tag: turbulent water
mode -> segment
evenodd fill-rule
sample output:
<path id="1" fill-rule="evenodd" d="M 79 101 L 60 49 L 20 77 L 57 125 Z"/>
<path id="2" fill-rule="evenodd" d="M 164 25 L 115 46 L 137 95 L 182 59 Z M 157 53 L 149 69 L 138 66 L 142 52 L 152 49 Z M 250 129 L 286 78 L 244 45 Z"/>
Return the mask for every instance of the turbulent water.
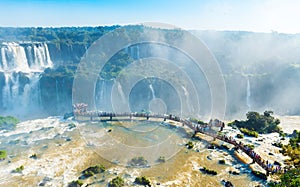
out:
<path id="1" fill-rule="evenodd" d="M 51 60 L 47 44 L 45 43 L 28 43 L 20 44 L 11 42 L 9 43 L 2 43 L 0 46 L 1 51 L 0 56 L 0 73 L 2 72 L 4 79 L 4 85 L 2 89 L 2 98 L 0 98 L 2 101 L 2 107 L 0 106 L 4 114 L 10 111 L 13 111 L 17 114 L 21 114 L 25 115 L 26 111 L 28 115 L 30 110 L 34 111 L 39 109 L 41 103 L 40 98 L 40 89 L 39 82 L 40 76 L 44 69 L 53 67 L 53 64 Z"/>
<path id="2" fill-rule="evenodd" d="M 213 141 L 209 137 L 203 137 L 204 141 L 195 141 L 195 148 L 190 150 L 185 147 L 185 143 L 190 140 L 188 131 L 181 127 L 165 125 L 158 121 L 128 121 L 108 123 L 104 122 L 80 123 L 70 120 L 64 120 L 60 117 L 48 117 L 50 118 L 26 121 L 19 123 L 14 131 L 3 130 L 0 134 L 0 148 L 8 151 L 8 158 L 0 162 L 0 170 L 1 174 L 0 181 L 0 186 L 36 186 L 40 185 L 51 186 L 66 186 L 70 181 L 78 179 L 81 171 L 94 164 L 104 164 L 109 170 L 104 174 L 98 174 L 91 178 L 82 181 L 87 184 L 96 183 L 96 186 L 106 186 L 109 181 L 117 175 L 123 176 L 127 185 L 132 185 L 136 176 L 144 175 L 151 180 L 154 186 L 158 183 L 162 186 L 205 186 L 222 186 L 221 180 L 229 180 L 236 186 L 254 186 L 259 183 L 265 184 L 251 175 L 248 166 L 239 161 L 230 151 L 216 149 L 212 150 L 206 148 L 208 142 Z M 128 162 L 135 156 L 144 156 L 150 164 L 150 168 L 127 168 Z M 278 135 L 271 135 L 264 138 L 269 139 L 265 146 L 256 150 L 262 152 L 266 150 L 271 151 L 269 145 Z M 218 171 L 218 176 L 210 176 L 202 173 L 198 168 L 205 167 Z M 161 149 L 150 152 L 144 151 L 140 152 L 136 150 L 142 147 L 149 147 L 162 144 Z M 159 156 L 166 156 L 166 163 L 160 163 L 156 161 Z M 25 169 L 20 173 L 11 172 L 22 165 Z M 228 171 L 240 171 L 240 175 L 236 176 L 229 174 Z M 236 133 L 232 128 L 226 129 L 228 135 Z M 218 164 L 219 159 L 224 159 L 227 164 L 223 165 Z M 167 148 L 162 145 L 169 138 L 173 143 L 167 142 Z M 245 140 L 256 144 L 256 140 L 250 138 Z M 33 154 L 37 154 L 37 158 L 30 158 Z M 133 147 L 136 152 L 131 152 Z"/>

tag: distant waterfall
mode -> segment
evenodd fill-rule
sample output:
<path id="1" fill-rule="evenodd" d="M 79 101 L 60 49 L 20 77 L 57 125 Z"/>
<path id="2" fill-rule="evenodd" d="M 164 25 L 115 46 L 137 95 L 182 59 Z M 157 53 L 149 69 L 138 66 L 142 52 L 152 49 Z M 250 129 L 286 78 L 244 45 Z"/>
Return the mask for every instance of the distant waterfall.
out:
<path id="1" fill-rule="evenodd" d="M 151 84 L 149 84 L 149 87 L 151 91 L 152 95 L 152 99 L 156 98 L 154 88 L 153 90 L 153 85 Z"/>
<path id="2" fill-rule="evenodd" d="M 132 59 L 136 60 L 140 59 L 140 49 L 138 45 L 134 45 L 136 46 L 132 46 L 125 49 L 125 52 L 129 54 L 131 58 L 134 58 Z"/>
<path id="3" fill-rule="evenodd" d="M 122 86 L 118 81 L 117 87 L 118 93 L 119 94 L 120 94 L 122 102 L 125 103 L 126 103 L 127 99 L 126 101 L 126 97 L 123 91 Z"/>
<path id="4" fill-rule="evenodd" d="M 96 106 L 98 110 L 105 111 L 110 111 L 112 110 L 111 99 L 111 92 L 113 84 L 114 83 L 113 80 L 100 80 L 97 82 L 96 89 Z M 118 88 L 120 93 L 122 93 L 121 88 Z"/>
<path id="5" fill-rule="evenodd" d="M 9 42 L 11 43 L 3 43 L 0 45 L 1 49 L 1 56 L 0 71 L 5 72 L 23 72 L 27 73 L 34 72 L 40 72 L 44 70 L 45 68 L 53 66 L 48 49 L 47 43 L 18 44 L 13 42 Z"/>
<path id="6" fill-rule="evenodd" d="M 251 90 L 249 77 L 247 77 L 247 90 L 246 95 L 247 93 L 246 99 L 246 103 L 249 110 L 251 109 L 251 98 L 250 100 L 251 94 Z"/>
<path id="7" fill-rule="evenodd" d="M 39 84 L 40 76 L 44 69 L 53 66 L 48 49 L 47 43 L 21 43 L 9 42 L 7 43 L 0 43 L 0 74 L 2 74 L 4 78 L 4 85 L 0 85 L 0 89 L 2 89 L 2 105 L 0 108 L 5 111 L 3 113 L 15 112 L 13 113 L 23 114 L 27 112 L 33 112 L 32 109 L 38 109 L 41 103 L 40 88 Z"/>

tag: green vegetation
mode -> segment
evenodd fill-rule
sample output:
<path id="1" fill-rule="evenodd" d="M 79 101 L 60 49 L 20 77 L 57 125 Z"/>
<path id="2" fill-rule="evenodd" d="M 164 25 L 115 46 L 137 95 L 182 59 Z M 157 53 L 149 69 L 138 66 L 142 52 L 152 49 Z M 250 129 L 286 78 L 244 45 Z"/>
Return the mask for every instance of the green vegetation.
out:
<path id="1" fill-rule="evenodd" d="M 15 128 L 17 123 L 19 123 L 19 120 L 14 117 L 10 116 L 5 116 L 7 117 L 0 116 L 0 130 L 6 129 L 7 130 L 11 130 Z"/>
<path id="2" fill-rule="evenodd" d="M 236 126 L 241 129 L 242 127 L 246 135 L 246 133 L 248 133 L 247 135 L 255 137 L 257 132 L 260 133 L 264 133 L 281 132 L 281 129 L 277 126 L 280 124 L 280 120 L 275 118 L 272 116 L 273 112 L 271 111 L 266 111 L 262 114 L 260 114 L 257 112 L 251 111 L 246 114 L 247 118 L 247 120 L 245 121 L 240 121 L 236 120 L 228 125 L 235 126 Z M 247 129 L 248 131 L 244 130 Z"/>
<path id="3" fill-rule="evenodd" d="M 35 154 L 33 154 L 28 158 L 37 159 L 37 155 Z"/>
<path id="4" fill-rule="evenodd" d="M 78 180 L 74 181 L 76 180 L 72 181 L 73 182 L 69 183 L 68 187 L 76 187 L 84 185 L 82 184 L 84 183 L 80 180 Z"/>
<path id="5" fill-rule="evenodd" d="M 217 175 L 217 172 L 213 170 L 208 169 L 205 167 L 204 167 L 199 170 L 207 174 L 213 175 Z"/>
<path id="6" fill-rule="evenodd" d="M 150 187 L 151 185 L 151 183 L 149 179 L 148 179 L 144 176 L 140 177 L 137 177 L 134 182 L 135 183 L 140 185 L 149 186 Z"/>
<path id="7" fill-rule="evenodd" d="M 294 168 L 287 171 L 283 174 L 281 174 L 280 178 L 281 182 L 270 182 L 268 185 L 271 187 L 296 187 L 300 186 L 300 131 L 295 130 L 293 133 L 288 145 L 284 145 L 281 143 L 273 143 L 273 145 L 282 148 L 282 152 L 284 156 L 289 156 L 290 158 L 291 159 L 287 160 L 287 164 L 293 165 Z M 292 166 L 289 167 L 292 168 Z"/>
<path id="8" fill-rule="evenodd" d="M 103 26 L 105 27 L 98 26 L 100 27 L 73 27 L 45 28 L 39 27 L 35 28 L 33 27 L 21 28 L 5 27 L 7 28 L 0 27 L 0 41 L 21 41 L 44 42 L 50 42 L 58 45 L 62 43 L 65 43 L 69 45 L 80 44 L 88 45 L 100 37 L 105 33 L 111 31 L 119 26 L 109 26 L 111 27 Z"/>
<path id="9" fill-rule="evenodd" d="M 81 175 L 80 179 L 84 179 L 92 176 L 95 174 L 101 173 L 105 171 L 107 169 L 102 165 L 94 165 L 96 166 L 92 166 L 88 168 L 83 171 L 82 172 L 82 177 Z"/>
<path id="10" fill-rule="evenodd" d="M 201 125 L 205 125 L 206 123 L 201 120 L 195 118 L 191 118 L 190 121 Z"/>
<path id="11" fill-rule="evenodd" d="M 282 148 L 282 153 L 285 155 L 289 156 L 291 159 L 288 161 L 292 163 L 296 168 L 300 168 L 300 131 L 294 131 L 293 135 L 294 136 L 290 138 L 289 143 L 288 145 L 283 145 Z"/>
<path id="12" fill-rule="evenodd" d="M 286 172 L 282 175 L 280 177 L 281 181 L 279 183 L 271 182 L 268 185 L 271 187 L 299 187 L 300 185 L 300 170 L 298 169 L 293 169 Z"/>
<path id="13" fill-rule="evenodd" d="M 188 149 L 192 149 L 194 146 L 193 142 L 189 141 L 186 145 Z"/>
<path id="14" fill-rule="evenodd" d="M 130 165 L 135 167 L 139 166 L 137 167 L 142 167 L 140 166 L 144 167 L 148 165 L 148 161 L 143 157 L 134 157 L 136 158 L 132 158 L 130 162 Z"/>
<path id="15" fill-rule="evenodd" d="M 22 165 L 11 172 L 16 173 L 20 173 L 24 170 L 24 166 Z"/>
<path id="16" fill-rule="evenodd" d="M 258 133 L 256 131 L 247 129 L 245 128 L 240 128 L 239 130 L 243 133 L 247 135 L 248 136 L 254 137 L 257 138 L 258 137 Z"/>
<path id="17" fill-rule="evenodd" d="M 242 139 L 244 138 L 244 135 L 242 134 L 237 134 L 237 136 L 236 134 L 237 138 Z"/>
<path id="18" fill-rule="evenodd" d="M 6 150 L 0 150 L 0 160 L 2 160 L 6 158 L 7 157 L 7 153 Z"/>
<path id="19" fill-rule="evenodd" d="M 253 150 L 255 148 L 253 144 L 247 144 L 245 145 Z"/>
<path id="20" fill-rule="evenodd" d="M 113 180 L 109 182 L 109 187 L 120 187 L 124 186 L 124 180 L 120 177 L 119 176 L 117 177 L 113 179 L 111 179 Z"/>
<path id="21" fill-rule="evenodd" d="M 160 156 L 157 161 L 160 162 L 165 162 L 166 160 L 164 156 Z"/>

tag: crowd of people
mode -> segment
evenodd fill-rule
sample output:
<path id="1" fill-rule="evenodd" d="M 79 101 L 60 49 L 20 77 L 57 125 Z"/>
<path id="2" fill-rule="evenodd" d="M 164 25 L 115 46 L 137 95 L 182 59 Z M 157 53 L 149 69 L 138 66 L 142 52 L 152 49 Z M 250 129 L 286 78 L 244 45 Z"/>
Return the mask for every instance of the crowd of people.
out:
<path id="1" fill-rule="evenodd" d="M 199 132 L 206 134 L 215 138 L 231 144 L 235 146 L 237 148 L 241 150 L 246 153 L 249 157 L 253 159 L 253 162 L 255 162 L 258 164 L 269 173 L 274 173 L 281 172 L 282 170 L 281 166 L 277 164 L 273 164 L 268 161 L 265 160 L 257 153 L 251 148 L 247 145 L 243 144 L 240 140 L 240 142 L 238 142 L 231 136 L 222 135 L 218 135 L 215 133 L 207 132 L 203 130 L 205 128 L 200 128 L 198 127 Z"/>
<path id="2" fill-rule="evenodd" d="M 194 123 L 189 120 L 180 118 L 180 117 L 173 115 L 162 115 L 158 114 L 140 113 L 118 113 L 120 114 L 115 113 L 98 111 L 87 111 L 87 105 L 83 103 L 73 105 L 74 114 L 87 116 L 94 117 L 110 117 L 112 120 L 112 117 L 125 116 L 129 116 L 130 118 L 135 117 L 144 117 L 148 119 L 151 117 L 158 118 L 163 118 L 165 122 L 166 119 L 175 121 L 180 122 L 184 125 L 186 125 L 197 132 L 201 132 L 202 133 L 231 144 L 235 146 L 236 148 L 241 150 L 246 153 L 246 154 L 254 160 L 252 161 L 257 163 L 268 172 L 274 173 L 281 172 L 281 166 L 279 165 L 269 163 L 269 161 L 265 161 L 262 157 L 251 148 L 249 146 L 245 145 L 241 142 L 237 142 L 232 136 L 219 135 L 211 130 L 211 125 L 206 123 L 206 126 L 201 125 Z M 221 127 L 221 131 L 223 130 L 224 124 L 223 122 L 214 120 L 216 121 L 211 121 L 211 124 L 216 123 L 218 127 Z"/>

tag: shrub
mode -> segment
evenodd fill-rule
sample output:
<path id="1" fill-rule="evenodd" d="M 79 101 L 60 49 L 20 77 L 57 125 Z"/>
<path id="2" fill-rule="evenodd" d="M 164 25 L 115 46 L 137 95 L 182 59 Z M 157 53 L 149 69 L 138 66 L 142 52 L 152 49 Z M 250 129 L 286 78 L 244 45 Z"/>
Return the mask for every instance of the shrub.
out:
<path id="1" fill-rule="evenodd" d="M 253 150 L 255 148 L 253 144 L 246 144 L 246 146 Z"/>
<path id="2" fill-rule="evenodd" d="M 193 142 L 189 141 L 186 145 L 188 149 L 192 149 L 194 146 Z"/>
<path id="3" fill-rule="evenodd" d="M 7 157 L 7 153 L 6 150 L 0 150 L 0 160 L 5 159 Z"/>
<path id="4" fill-rule="evenodd" d="M 33 154 L 28 158 L 37 159 L 37 155 L 35 154 Z"/>
<path id="5" fill-rule="evenodd" d="M 76 187 L 84 185 L 82 184 L 84 183 L 80 180 L 78 180 L 74 181 L 76 180 L 72 181 L 73 182 L 69 183 L 68 187 Z"/>
<path id="6" fill-rule="evenodd" d="M 82 176 L 79 178 L 82 179 L 87 178 L 93 176 L 95 174 L 101 173 L 105 171 L 107 169 L 102 165 L 94 165 L 96 166 L 92 166 L 88 168 L 83 171 L 82 172 Z"/>
<path id="7" fill-rule="evenodd" d="M 5 116 L 7 117 L 0 116 L 0 130 L 4 129 L 9 130 L 13 130 L 16 126 L 17 123 L 19 123 L 19 120 L 11 116 Z"/>
<path id="8" fill-rule="evenodd" d="M 11 172 L 16 173 L 20 173 L 24 170 L 24 166 L 22 165 Z"/>
<path id="9" fill-rule="evenodd" d="M 258 137 L 258 133 L 257 132 L 253 130 L 249 130 L 245 128 L 240 128 L 240 131 L 245 134 L 249 136 L 257 138 Z"/>
<path id="10" fill-rule="evenodd" d="M 113 180 L 109 182 L 109 187 L 120 187 L 124 186 L 124 180 L 120 177 L 119 176 L 117 177 L 113 179 L 111 179 Z"/>
<path id="11" fill-rule="evenodd" d="M 266 111 L 262 114 L 260 114 L 257 112 L 251 111 L 246 114 L 248 120 L 242 121 L 234 120 L 236 121 L 232 122 L 232 125 L 236 126 L 239 128 L 245 128 L 251 131 L 255 131 L 259 133 L 264 133 L 279 132 L 282 130 L 277 126 L 280 124 L 280 120 L 275 118 L 272 116 L 273 112 L 271 111 Z"/>
<path id="12" fill-rule="evenodd" d="M 131 159 L 130 165 L 133 166 L 147 166 L 148 164 L 148 162 L 144 157 L 140 156 L 141 157 L 136 157 Z"/>
<path id="13" fill-rule="evenodd" d="M 237 138 L 241 138 L 240 139 L 244 138 L 243 134 L 237 134 Z"/>
<path id="14" fill-rule="evenodd" d="M 149 186 L 151 186 L 150 181 L 149 179 L 148 179 L 144 176 L 140 177 L 137 177 L 134 182 L 137 184 L 147 186 L 151 187 Z"/>
<path id="15" fill-rule="evenodd" d="M 157 161 L 160 162 L 165 162 L 166 161 L 164 156 L 160 156 Z"/>
<path id="16" fill-rule="evenodd" d="M 275 142 L 271 144 L 276 147 L 281 148 L 283 147 L 283 144 L 280 142 Z"/>

